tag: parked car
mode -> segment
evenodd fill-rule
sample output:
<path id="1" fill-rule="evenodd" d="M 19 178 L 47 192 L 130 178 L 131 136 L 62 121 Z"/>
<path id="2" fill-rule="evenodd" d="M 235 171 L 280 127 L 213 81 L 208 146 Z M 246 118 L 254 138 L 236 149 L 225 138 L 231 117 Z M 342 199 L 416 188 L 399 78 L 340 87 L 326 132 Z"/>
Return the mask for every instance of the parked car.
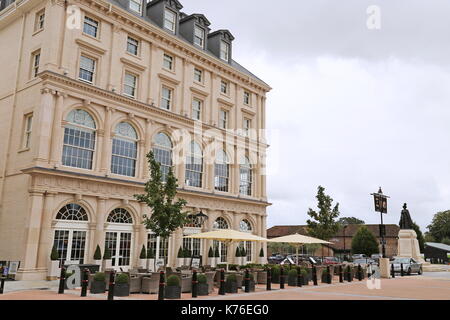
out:
<path id="1" fill-rule="evenodd" d="M 361 265 L 361 267 L 368 267 L 369 265 L 376 266 L 377 264 L 377 262 L 373 259 L 367 258 L 363 258 L 361 259 L 357 259 L 353 261 L 353 264 L 357 266 L 357 265 Z"/>
<path id="2" fill-rule="evenodd" d="M 394 267 L 394 271 L 397 273 L 401 273 L 401 266 L 403 263 L 403 269 L 405 273 L 409 275 L 413 273 L 417 273 L 417 274 L 421 275 L 423 271 L 421 263 L 412 258 L 405 258 L 397 257 L 390 263 L 392 263 Z"/>
<path id="3" fill-rule="evenodd" d="M 323 264 L 326 265 L 339 264 L 341 263 L 339 258 L 337 257 L 325 257 L 323 260 Z"/>
<path id="4" fill-rule="evenodd" d="M 367 258 L 368 257 L 364 254 L 356 254 L 352 255 L 352 260 Z"/>
<path id="5" fill-rule="evenodd" d="M 371 259 L 378 260 L 383 257 L 382 256 L 381 254 L 372 254 L 371 257 Z"/>
<path id="6" fill-rule="evenodd" d="M 268 263 L 271 264 L 280 264 L 286 257 L 284 255 L 278 254 L 277 254 L 270 256 L 268 259 Z"/>

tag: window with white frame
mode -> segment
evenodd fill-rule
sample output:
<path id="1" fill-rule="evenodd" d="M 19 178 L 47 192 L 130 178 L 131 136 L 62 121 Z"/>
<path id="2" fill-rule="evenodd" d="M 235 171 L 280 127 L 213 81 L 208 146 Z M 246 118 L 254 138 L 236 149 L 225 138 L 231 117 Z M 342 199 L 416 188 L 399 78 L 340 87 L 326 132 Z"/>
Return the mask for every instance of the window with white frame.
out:
<path id="1" fill-rule="evenodd" d="M 39 72 L 40 60 L 41 51 L 39 49 L 32 54 L 32 77 L 36 77 L 37 76 Z"/>
<path id="2" fill-rule="evenodd" d="M 162 88 L 161 101 L 161 108 L 163 109 L 170 110 L 171 108 L 172 102 L 173 90 L 163 86 Z"/>
<path id="3" fill-rule="evenodd" d="M 157 259 L 164 259 L 166 265 L 168 261 L 168 254 L 169 240 L 168 238 L 164 238 L 158 237 L 154 234 L 149 232 L 147 240 L 147 245 L 148 251 L 151 251 L 154 255 L 156 260 Z"/>
<path id="4" fill-rule="evenodd" d="M 171 56 L 167 54 L 164 54 L 163 59 L 163 66 L 164 68 L 172 71 L 173 69 L 173 62 L 174 58 Z"/>
<path id="5" fill-rule="evenodd" d="M 65 126 L 63 146 L 62 163 L 65 166 L 87 169 L 92 169 L 95 146 L 96 134 L 95 135 L 96 126 L 94 120 L 86 111 L 79 109 L 75 109 L 70 112 L 66 119 L 68 124 Z"/>
<path id="6" fill-rule="evenodd" d="M 240 194 L 248 196 L 251 196 L 252 194 L 253 172 L 252 167 L 248 158 L 244 156 L 243 160 L 240 165 Z"/>
<path id="7" fill-rule="evenodd" d="M 194 44 L 202 48 L 204 48 L 205 38 L 205 31 L 203 28 L 196 26 L 195 25 L 194 38 Z"/>
<path id="8" fill-rule="evenodd" d="M 245 91 L 244 92 L 244 104 L 246 105 L 250 105 L 251 96 L 249 92 Z"/>
<path id="9" fill-rule="evenodd" d="M 249 137 L 250 133 L 251 125 L 251 120 L 246 118 L 244 118 L 243 125 L 243 129 L 244 129 L 243 133 L 245 137 Z"/>
<path id="10" fill-rule="evenodd" d="M 217 190 L 223 192 L 228 192 L 229 190 L 229 172 L 230 174 L 229 165 L 229 160 L 227 155 L 225 151 L 224 150 L 220 150 L 217 155 L 216 157 L 215 168 L 215 180 L 214 182 L 215 186 L 215 190 Z"/>
<path id="11" fill-rule="evenodd" d="M 93 59 L 89 57 L 82 55 L 80 57 L 79 75 L 79 79 L 87 82 L 92 83 L 94 82 L 95 71 L 96 65 L 96 60 Z"/>
<path id="12" fill-rule="evenodd" d="M 126 72 L 124 78 L 124 91 L 123 93 L 128 96 L 131 97 L 135 98 L 136 96 L 137 85 L 138 77 L 135 75 L 128 72 Z"/>
<path id="13" fill-rule="evenodd" d="M 127 42 L 127 52 L 133 55 L 135 55 L 137 56 L 139 52 L 139 41 L 129 36 L 128 35 Z"/>
<path id="14" fill-rule="evenodd" d="M 203 169 L 203 155 L 202 150 L 199 144 L 195 141 L 191 141 L 186 160 L 185 184 L 188 186 L 200 188 L 202 187 Z"/>
<path id="15" fill-rule="evenodd" d="M 193 99 L 192 104 L 192 119 L 200 121 L 201 119 L 202 101 L 201 101 L 197 99 Z"/>
<path id="16" fill-rule="evenodd" d="M 45 18 L 45 9 L 43 9 L 38 12 L 37 12 L 36 16 L 35 25 L 35 31 L 38 31 L 43 29 L 44 28 Z"/>
<path id="17" fill-rule="evenodd" d="M 32 124 L 33 118 L 33 114 L 29 114 L 25 116 L 25 122 L 23 140 L 23 148 L 29 149 L 28 148 L 30 147 L 31 143 Z"/>
<path id="18" fill-rule="evenodd" d="M 131 10 L 132 10 L 140 14 L 141 14 L 142 10 L 141 5 L 141 0 L 130 0 L 129 5 Z"/>
<path id="19" fill-rule="evenodd" d="M 199 82 L 197 83 L 202 83 L 203 81 L 203 71 L 197 68 L 195 68 L 194 71 L 194 81 Z"/>
<path id="20" fill-rule="evenodd" d="M 83 32 L 84 34 L 97 38 L 98 36 L 98 34 L 99 22 L 87 16 L 84 17 Z"/>
<path id="21" fill-rule="evenodd" d="M 169 137 L 164 133 L 159 133 L 154 137 L 153 144 L 153 150 L 155 159 L 160 165 L 162 176 L 161 180 L 164 182 L 167 181 L 167 178 L 169 171 L 172 166 L 172 151 L 173 145 Z"/>
<path id="22" fill-rule="evenodd" d="M 167 9 L 165 10 L 164 19 L 164 27 L 168 30 L 174 33 L 176 32 L 176 21 L 177 17 L 176 13 L 169 9 Z"/>
<path id="23" fill-rule="evenodd" d="M 228 124 L 229 112 L 225 110 L 221 109 L 219 115 L 219 127 L 222 129 L 226 129 L 228 128 Z"/>
<path id="24" fill-rule="evenodd" d="M 221 82 L 221 93 L 227 95 L 228 95 L 229 89 L 229 83 L 227 81 L 223 80 Z"/>
<path id="25" fill-rule="evenodd" d="M 226 262 L 227 260 L 228 248 L 226 243 L 224 242 L 214 240 L 213 243 L 213 248 L 219 247 L 220 261 L 222 262 Z M 216 219 L 216 220 L 213 224 L 213 229 L 218 230 L 225 229 L 229 229 L 229 226 L 227 222 L 224 218 L 220 217 Z"/>
<path id="26" fill-rule="evenodd" d="M 130 124 L 126 122 L 122 122 L 117 125 L 115 129 L 115 134 L 113 139 L 112 148 L 111 173 L 125 176 L 134 177 L 136 172 L 137 152 L 137 143 L 138 137 L 135 129 Z"/>
<path id="27" fill-rule="evenodd" d="M 223 41 L 221 41 L 220 48 L 220 58 L 223 60 L 228 62 L 229 60 L 230 46 L 227 42 Z"/>

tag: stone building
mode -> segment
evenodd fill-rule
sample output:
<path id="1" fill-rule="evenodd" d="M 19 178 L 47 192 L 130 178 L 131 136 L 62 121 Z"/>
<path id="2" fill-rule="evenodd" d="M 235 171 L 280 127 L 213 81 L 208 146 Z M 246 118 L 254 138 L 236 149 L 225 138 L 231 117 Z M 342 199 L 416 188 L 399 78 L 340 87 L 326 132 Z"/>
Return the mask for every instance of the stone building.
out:
<path id="1" fill-rule="evenodd" d="M 210 246 L 219 245 L 222 261 L 226 261 L 227 251 L 235 252 L 221 243 L 183 239 L 184 235 L 228 227 L 266 237 L 266 209 L 269 204 L 266 195 L 265 158 L 267 145 L 264 137 L 267 84 L 233 60 L 233 36 L 227 29 L 211 32 L 209 20 L 202 14 L 186 14 L 178 0 L 154 0 L 148 3 L 144 0 L 24 0 L 18 1 L 0 0 L 0 51 L 2 56 L 0 82 L 0 221 L 0 260 L 21 261 L 17 279 L 42 279 L 46 277 L 51 249 L 56 244 L 62 261 L 92 263 L 95 246 L 111 248 L 114 267 L 126 269 L 137 266 L 139 253 L 143 245 L 152 249 L 171 266 L 175 266 L 178 249 L 182 246 L 190 248 L 194 255 L 206 257 Z M 188 200 L 187 210 L 194 216 L 201 211 L 209 217 L 202 226 L 195 218 L 166 241 L 157 237 L 142 225 L 142 216 L 152 214 L 146 206 L 135 201 L 133 195 L 143 192 L 149 173 L 145 155 L 152 149 L 165 174 L 172 166 L 179 181 L 178 196 Z M 256 261 L 261 244 L 246 243 L 249 261 Z"/>

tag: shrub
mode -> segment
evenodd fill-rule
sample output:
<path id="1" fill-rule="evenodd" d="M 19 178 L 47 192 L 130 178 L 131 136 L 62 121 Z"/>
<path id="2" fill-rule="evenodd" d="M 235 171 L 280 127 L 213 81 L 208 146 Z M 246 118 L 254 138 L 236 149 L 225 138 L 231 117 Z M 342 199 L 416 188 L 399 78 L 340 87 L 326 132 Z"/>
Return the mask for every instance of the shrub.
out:
<path id="1" fill-rule="evenodd" d="M 155 254 L 152 248 L 148 248 L 147 251 L 147 259 L 153 259 L 155 258 Z"/>
<path id="2" fill-rule="evenodd" d="M 298 275 L 298 273 L 296 269 L 291 269 L 290 271 L 289 269 L 288 276 L 290 278 L 294 278 L 295 276 L 295 279 Z"/>
<path id="3" fill-rule="evenodd" d="M 236 248 L 235 257 L 241 257 L 241 251 L 239 247 Z"/>
<path id="4" fill-rule="evenodd" d="M 214 253 L 212 247 L 209 248 L 208 256 L 209 258 L 213 258 L 214 257 Z"/>
<path id="5" fill-rule="evenodd" d="M 52 261 L 56 261 L 59 260 L 59 254 L 57 250 L 56 246 L 55 244 L 52 248 L 51 254 L 50 257 Z"/>
<path id="6" fill-rule="evenodd" d="M 190 258 L 192 257 L 192 253 L 190 249 L 189 248 L 185 248 L 184 253 L 184 257 L 186 258 Z"/>
<path id="7" fill-rule="evenodd" d="M 184 251 L 181 246 L 178 251 L 177 259 L 178 258 L 184 258 Z"/>
<path id="8" fill-rule="evenodd" d="M 237 271 L 239 266 L 236 264 L 231 264 L 227 267 L 229 267 L 229 270 L 236 270 Z"/>
<path id="9" fill-rule="evenodd" d="M 280 266 L 276 265 L 272 267 L 272 282 L 277 283 L 280 281 Z"/>
<path id="10" fill-rule="evenodd" d="M 103 258 L 103 260 L 108 260 L 112 258 L 111 253 L 108 247 L 105 247 Z"/>
<path id="11" fill-rule="evenodd" d="M 300 271 L 303 276 L 307 276 L 309 273 L 307 268 L 301 268 Z"/>
<path id="12" fill-rule="evenodd" d="M 264 251 L 262 247 L 260 250 L 259 257 L 264 257 Z"/>
<path id="13" fill-rule="evenodd" d="M 95 272 L 94 279 L 96 281 L 104 282 L 106 278 L 106 277 L 105 273 L 101 272 L 97 272 L 96 274 Z"/>
<path id="14" fill-rule="evenodd" d="M 179 287 L 180 285 L 180 281 L 179 277 L 175 275 L 172 275 L 168 277 L 167 282 L 167 286 L 174 286 Z"/>
<path id="15" fill-rule="evenodd" d="M 226 279 L 226 282 L 230 283 L 231 282 L 237 282 L 237 278 L 235 274 L 229 274 Z"/>
<path id="16" fill-rule="evenodd" d="M 226 264 L 218 264 L 217 267 L 219 269 L 226 269 Z"/>
<path id="17" fill-rule="evenodd" d="M 217 246 L 216 245 L 215 252 L 215 257 L 218 258 L 220 257 L 219 247 Z"/>
<path id="18" fill-rule="evenodd" d="M 116 276 L 116 284 L 127 284 L 129 279 L 128 275 L 124 273 L 121 273 Z"/>
<path id="19" fill-rule="evenodd" d="M 247 256 L 247 252 L 243 246 L 241 249 L 241 257 L 246 257 Z"/>
<path id="20" fill-rule="evenodd" d="M 370 232 L 366 226 L 361 226 L 355 235 L 352 240 L 351 248 L 353 253 L 358 253 L 366 254 L 369 258 L 371 255 L 379 252 L 378 242 L 375 236 Z"/>
<path id="21" fill-rule="evenodd" d="M 94 260 L 100 260 L 102 259 L 101 250 L 99 246 L 100 245 L 97 245 L 94 255 Z"/>
<path id="22" fill-rule="evenodd" d="M 198 273 L 197 278 L 198 283 L 205 284 L 207 283 L 207 278 L 205 274 L 199 274 Z"/>
<path id="23" fill-rule="evenodd" d="M 144 244 L 141 250 L 140 257 L 140 259 L 146 259 L 147 257 L 145 246 Z"/>

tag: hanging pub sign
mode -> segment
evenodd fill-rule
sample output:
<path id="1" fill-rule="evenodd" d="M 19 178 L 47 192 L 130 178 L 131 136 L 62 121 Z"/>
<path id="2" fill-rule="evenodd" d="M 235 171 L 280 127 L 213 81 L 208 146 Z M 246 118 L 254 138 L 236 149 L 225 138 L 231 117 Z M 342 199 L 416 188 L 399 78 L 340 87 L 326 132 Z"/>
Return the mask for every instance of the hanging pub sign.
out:
<path id="1" fill-rule="evenodd" d="M 371 194 L 374 196 L 375 211 L 378 212 L 387 214 L 387 199 L 388 197 L 382 194 L 381 187 L 380 190 L 378 193 Z"/>

